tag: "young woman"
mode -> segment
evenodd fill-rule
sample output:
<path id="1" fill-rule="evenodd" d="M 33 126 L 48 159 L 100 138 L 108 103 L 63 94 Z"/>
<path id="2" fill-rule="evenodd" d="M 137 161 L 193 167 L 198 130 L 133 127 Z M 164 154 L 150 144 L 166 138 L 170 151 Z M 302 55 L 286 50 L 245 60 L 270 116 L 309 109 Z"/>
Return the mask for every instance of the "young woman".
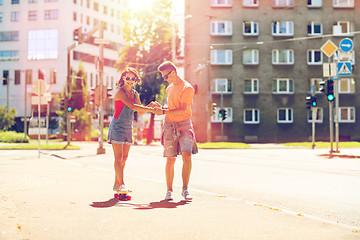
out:
<path id="1" fill-rule="evenodd" d="M 115 180 L 113 190 L 120 193 L 126 193 L 131 191 L 125 186 L 124 179 L 124 169 L 126 160 L 127 160 L 129 151 L 133 141 L 132 138 L 132 132 L 134 116 L 134 111 L 137 111 L 141 115 L 147 112 L 154 112 L 155 108 L 142 106 L 140 100 L 138 92 L 133 89 L 135 85 L 142 82 L 136 69 L 128 67 L 122 72 L 117 83 L 118 89 L 114 97 L 115 112 L 109 127 L 108 138 L 108 143 L 112 144 L 115 160 L 114 164 L 115 172 Z"/>

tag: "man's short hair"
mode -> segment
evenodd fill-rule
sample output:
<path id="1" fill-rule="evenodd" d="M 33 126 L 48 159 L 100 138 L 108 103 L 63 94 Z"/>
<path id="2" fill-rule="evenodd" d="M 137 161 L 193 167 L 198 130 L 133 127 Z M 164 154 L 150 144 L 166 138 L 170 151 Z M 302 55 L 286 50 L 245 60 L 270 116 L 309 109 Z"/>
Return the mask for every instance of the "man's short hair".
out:
<path id="1" fill-rule="evenodd" d="M 163 62 L 163 63 L 159 65 L 158 70 L 159 71 L 169 70 L 177 72 L 176 66 L 170 61 L 167 61 Z"/>

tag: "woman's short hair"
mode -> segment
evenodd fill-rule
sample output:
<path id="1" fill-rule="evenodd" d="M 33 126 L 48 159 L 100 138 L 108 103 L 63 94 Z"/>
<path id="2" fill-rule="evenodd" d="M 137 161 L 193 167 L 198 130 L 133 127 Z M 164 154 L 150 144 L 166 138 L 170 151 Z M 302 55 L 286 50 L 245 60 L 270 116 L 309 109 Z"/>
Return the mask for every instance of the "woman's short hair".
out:
<path id="1" fill-rule="evenodd" d="M 122 87 L 124 85 L 124 81 L 123 77 L 128 73 L 133 73 L 137 79 L 136 82 L 137 84 L 141 82 L 141 79 L 138 72 L 135 68 L 129 67 L 127 67 L 121 74 L 116 84 L 117 87 Z"/>

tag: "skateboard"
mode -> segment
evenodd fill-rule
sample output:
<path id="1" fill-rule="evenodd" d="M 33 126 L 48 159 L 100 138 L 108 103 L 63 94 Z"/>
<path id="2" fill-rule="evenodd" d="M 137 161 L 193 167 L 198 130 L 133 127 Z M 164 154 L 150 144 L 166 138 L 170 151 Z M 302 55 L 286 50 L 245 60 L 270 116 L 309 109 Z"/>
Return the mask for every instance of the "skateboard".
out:
<path id="1" fill-rule="evenodd" d="M 131 200 L 131 196 L 130 196 L 128 191 L 124 192 L 118 192 L 114 193 L 114 198 L 121 201 L 127 201 Z"/>

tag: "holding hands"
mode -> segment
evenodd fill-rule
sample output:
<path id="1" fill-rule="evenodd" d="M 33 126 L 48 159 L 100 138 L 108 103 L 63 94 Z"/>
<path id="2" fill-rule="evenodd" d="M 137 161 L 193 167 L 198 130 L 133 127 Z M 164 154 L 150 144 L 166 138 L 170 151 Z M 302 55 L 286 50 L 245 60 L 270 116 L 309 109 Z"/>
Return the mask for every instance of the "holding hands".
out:
<path id="1" fill-rule="evenodd" d="M 148 106 L 154 109 L 151 112 L 157 115 L 163 115 L 165 111 L 160 103 L 159 103 L 155 101 L 151 102 Z"/>

